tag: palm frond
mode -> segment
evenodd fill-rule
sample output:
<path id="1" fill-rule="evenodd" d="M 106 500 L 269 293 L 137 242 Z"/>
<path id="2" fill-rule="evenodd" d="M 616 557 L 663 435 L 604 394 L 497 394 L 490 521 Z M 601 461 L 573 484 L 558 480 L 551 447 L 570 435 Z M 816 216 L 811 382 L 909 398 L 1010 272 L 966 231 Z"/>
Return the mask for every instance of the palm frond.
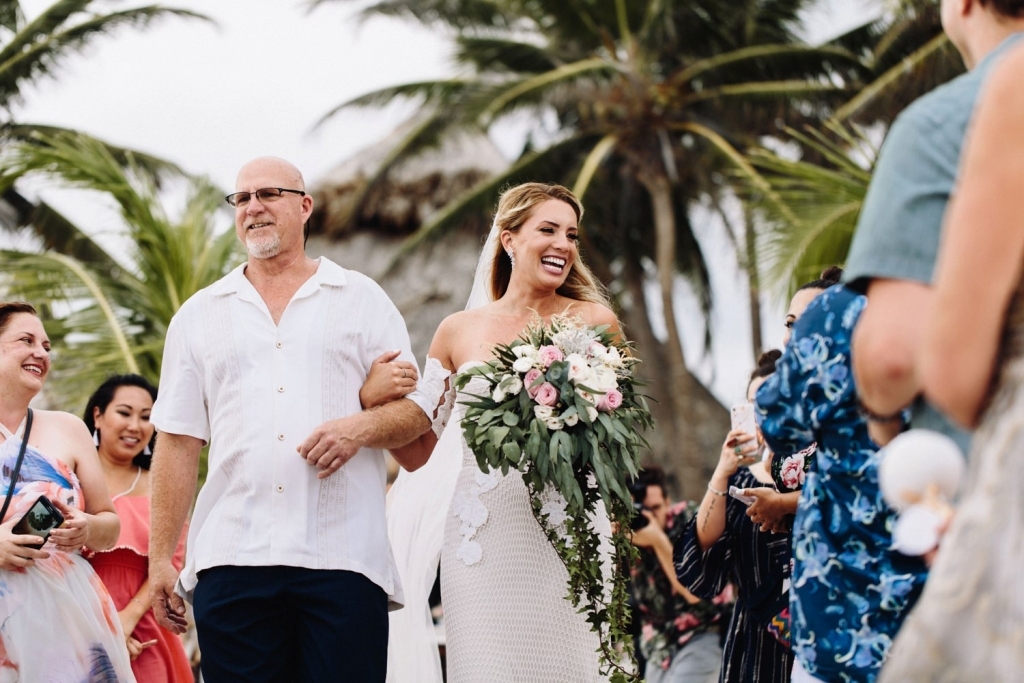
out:
<path id="1" fill-rule="evenodd" d="M 159 19 L 172 16 L 210 21 L 205 15 L 190 11 L 154 5 L 128 9 L 101 15 L 86 14 L 87 19 L 67 27 L 66 22 L 76 15 L 86 13 L 91 0 L 58 0 L 16 34 L 0 51 L 0 106 L 6 107 L 19 97 L 22 82 L 52 73 L 59 62 L 69 53 L 80 48 L 99 35 L 108 33 L 124 25 L 144 27 Z"/>

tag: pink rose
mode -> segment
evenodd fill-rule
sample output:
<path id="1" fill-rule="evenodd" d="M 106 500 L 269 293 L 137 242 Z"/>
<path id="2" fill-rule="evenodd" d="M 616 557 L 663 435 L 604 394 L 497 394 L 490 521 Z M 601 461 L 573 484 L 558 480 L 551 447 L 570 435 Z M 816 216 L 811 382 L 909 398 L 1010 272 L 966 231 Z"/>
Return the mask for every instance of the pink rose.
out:
<path id="1" fill-rule="evenodd" d="M 537 381 L 541 376 L 541 372 L 535 368 L 531 368 L 525 375 L 523 379 L 524 386 L 525 386 L 530 397 L 535 398 L 540 387 Z"/>
<path id="2" fill-rule="evenodd" d="M 545 369 L 548 367 L 554 362 L 563 360 L 563 355 L 561 351 L 557 346 L 551 345 L 539 347 L 538 356 Z"/>
<path id="3" fill-rule="evenodd" d="M 794 489 L 801 487 L 804 483 L 805 475 L 803 466 L 805 460 L 799 455 L 795 455 L 787 458 L 783 463 L 781 467 L 781 478 L 783 483 L 787 488 Z"/>
<path id="4" fill-rule="evenodd" d="M 545 406 L 553 406 L 557 403 L 558 397 L 558 390 L 551 384 L 547 382 L 544 382 L 537 388 L 535 396 L 532 398 L 539 404 Z"/>
<path id="5" fill-rule="evenodd" d="M 612 389 L 599 397 L 596 406 L 598 410 L 605 412 L 614 411 L 622 405 L 623 397 L 620 391 L 616 389 Z"/>

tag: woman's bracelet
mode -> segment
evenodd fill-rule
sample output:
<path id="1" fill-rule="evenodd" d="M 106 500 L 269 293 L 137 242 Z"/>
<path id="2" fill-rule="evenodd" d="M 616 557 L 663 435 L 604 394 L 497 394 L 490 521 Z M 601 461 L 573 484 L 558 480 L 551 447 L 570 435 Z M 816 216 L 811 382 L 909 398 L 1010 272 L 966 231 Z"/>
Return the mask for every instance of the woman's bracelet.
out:
<path id="1" fill-rule="evenodd" d="M 721 491 L 713 487 L 709 481 L 707 487 L 708 491 L 717 496 L 724 497 L 728 494 L 724 491 Z"/>
<path id="2" fill-rule="evenodd" d="M 148 609 L 148 606 L 143 602 L 135 597 L 133 597 L 129 599 L 131 600 L 129 601 L 133 601 L 139 604 Z"/>

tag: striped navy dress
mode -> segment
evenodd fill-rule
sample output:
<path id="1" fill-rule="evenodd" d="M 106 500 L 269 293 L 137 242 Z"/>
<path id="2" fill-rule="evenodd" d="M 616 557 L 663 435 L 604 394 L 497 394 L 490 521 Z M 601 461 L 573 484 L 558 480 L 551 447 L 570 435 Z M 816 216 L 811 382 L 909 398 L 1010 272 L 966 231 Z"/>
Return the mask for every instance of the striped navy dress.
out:
<path id="1" fill-rule="evenodd" d="M 788 606 L 788 579 L 790 571 L 790 535 L 762 532 L 746 515 L 746 505 L 731 497 L 726 497 L 726 527 L 717 542 L 705 551 L 701 550 L 696 531 L 696 516 L 675 545 L 675 565 L 680 582 L 696 596 L 706 599 L 715 598 L 729 582 L 733 584 L 737 593 L 737 600 L 726 638 L 720 683 L 784 683 L 790 680 L 793 659 L 790 651 L 769 632 L 768 625 L 774 616 Z M 730 478 L 729 483 L 743 489 L 765 486 L 746 469 L 741 469 Z"/>

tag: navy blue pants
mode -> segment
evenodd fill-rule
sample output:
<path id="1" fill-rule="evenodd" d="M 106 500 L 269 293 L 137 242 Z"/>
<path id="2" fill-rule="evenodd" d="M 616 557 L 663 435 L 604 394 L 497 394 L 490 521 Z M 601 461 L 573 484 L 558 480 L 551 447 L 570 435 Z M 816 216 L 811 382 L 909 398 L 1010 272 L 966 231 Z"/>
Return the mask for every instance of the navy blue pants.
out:
<path id="1" fill-rule="evenodd" d="M 266 683 L 343 681 L 355 683 L 382 683 L 386 676 L 388 629 L 387 600 L 386 592 L 360 573 L 337 570 L 318 570 L 284 566 L 254 567 L 220 566 L 199 572 L 193 606 L 202 658 L 201 666 L 205 683 Z"/>

